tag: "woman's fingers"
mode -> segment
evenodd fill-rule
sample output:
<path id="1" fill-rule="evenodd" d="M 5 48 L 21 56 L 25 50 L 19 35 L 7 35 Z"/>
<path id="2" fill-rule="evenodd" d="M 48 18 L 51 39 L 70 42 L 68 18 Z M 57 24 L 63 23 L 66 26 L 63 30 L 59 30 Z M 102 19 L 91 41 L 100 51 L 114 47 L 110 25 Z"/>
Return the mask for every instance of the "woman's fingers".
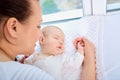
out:
<path id="1" fill-rule="evenodd" d="M 77 48 L 79 42 L 82 46 L 83 45 L 82 38 L 79 37 L 75 39 L 73 43 L 76 48 Z"/>
<path id="2" fill-rule="evenodd" d="M 85 37 L 82 37 L 83 41 L 85 45 L 85 46 L 89 46 L 94 47 L 94 44 L 89 40 Z"/>

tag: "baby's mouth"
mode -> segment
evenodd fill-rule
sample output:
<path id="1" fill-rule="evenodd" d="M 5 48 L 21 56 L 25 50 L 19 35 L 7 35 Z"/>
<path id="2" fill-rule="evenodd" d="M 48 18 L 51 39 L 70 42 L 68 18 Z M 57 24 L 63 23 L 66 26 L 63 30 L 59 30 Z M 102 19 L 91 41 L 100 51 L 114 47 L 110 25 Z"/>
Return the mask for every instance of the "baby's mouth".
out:
<path id="1" fill-rule="evenodd" d="M 56 48 L 63 49 L 61 48 L 63 47 L 59 46 Z"/>

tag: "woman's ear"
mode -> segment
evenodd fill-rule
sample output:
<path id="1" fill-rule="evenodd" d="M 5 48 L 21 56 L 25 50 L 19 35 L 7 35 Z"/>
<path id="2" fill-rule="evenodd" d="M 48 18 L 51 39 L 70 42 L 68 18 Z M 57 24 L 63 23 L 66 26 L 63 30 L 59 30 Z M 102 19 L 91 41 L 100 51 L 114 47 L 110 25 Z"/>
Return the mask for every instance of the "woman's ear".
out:
<path id="1" fill-rule="evenodd" d="M 5 28 L 6 31 L 7 29 L 7 34 L 10 36 L 15 38 L 17 35 L 18 22 L 19 21 L 15 18 L 9 18 L 6 23 Z"/>

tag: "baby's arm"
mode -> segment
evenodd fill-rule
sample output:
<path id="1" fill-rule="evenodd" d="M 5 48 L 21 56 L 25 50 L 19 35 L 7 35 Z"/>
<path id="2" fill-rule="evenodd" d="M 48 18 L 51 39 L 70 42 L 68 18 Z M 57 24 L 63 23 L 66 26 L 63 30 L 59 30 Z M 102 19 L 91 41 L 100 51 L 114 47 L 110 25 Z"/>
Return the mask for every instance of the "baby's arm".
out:
<path id="1" fill-rule="evenodd" d="M 84 57 L 84 42 L 82 40 L 82 39 L 78 41 L 75 40 L 73 43 L 74 44 L 77 50 L 77 53 L 75 53 L 79 55 L 79 59 L 81 59 L 80 65 L 81 64 L 82 65 Z M 75 44 L 76 44 L 77 45 L 75 45 Z"/>
<path id="2" fill-rule="evenodd" d="M 84 57 L 84 53 L 83 48 L 80 42 L 78 43 L 77 44 L 76 49 L 77 47 L 77 52 L 70 55 L 69 53 L 65 58 L 64 56 L 64 62 L 63 60 L 64 64 L 64 65 L 62 69 L 64 70 L 62 70 L 63 74 L 63 80 L 80 80 L 80 76 L 82 68 L 82 65 Z"/>
<path id="3" fill-rule="evenodd" d="M 80 54 L 84 56 L 84 48 L 79 41 L 77 44 L 77 50 Z M 83 44 L 83 43 L 82 42 L 82 44 Z"/>
<path id="4" fill-rule="evenodd" d="M 83 62 L 84 56 L 84 44 L 82 40 L 77 41 L 79 42 L 74 41 L 73 44 L 74 44 L 77 50 L 77 52 L 73 54 L 70 54 L 65 57 L 64 56 L 64 61 L 62 62 L 66 62 L 65 63 L 70 66 L 71 65 L 72 66 L 77 67 L 81 67 L 81 66 Z M 77 45 L 75 45 L 75 44 L 76 44 Z M 69 65 L 69 64 L 70 64 L 70 65 Z"/>

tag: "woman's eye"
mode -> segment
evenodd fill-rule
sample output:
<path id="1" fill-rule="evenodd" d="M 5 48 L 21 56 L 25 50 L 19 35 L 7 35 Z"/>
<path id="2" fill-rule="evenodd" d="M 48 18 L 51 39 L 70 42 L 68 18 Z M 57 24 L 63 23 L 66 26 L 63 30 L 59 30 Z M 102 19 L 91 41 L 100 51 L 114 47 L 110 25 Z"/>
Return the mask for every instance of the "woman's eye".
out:
<path id="1" fill-rule="evenodd" d="M 37 28 L 41 28 L 41 26 L 37 26 Z"/>
<path id="2" fill-rule="evenodd" d="M 55 37 L 53 38 L 57 39 L 59 38 Z"/>

